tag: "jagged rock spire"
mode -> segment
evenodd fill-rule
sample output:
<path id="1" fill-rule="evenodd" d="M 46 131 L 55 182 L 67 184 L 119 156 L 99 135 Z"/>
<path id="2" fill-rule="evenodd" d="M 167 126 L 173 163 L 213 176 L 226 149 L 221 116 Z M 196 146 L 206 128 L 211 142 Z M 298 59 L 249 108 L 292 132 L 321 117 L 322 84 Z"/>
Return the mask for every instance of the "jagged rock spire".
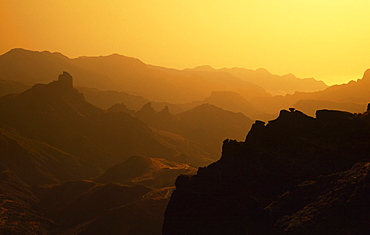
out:
<path id="1" fill-rule="evenodd" d="M 59 85 L 64 87 L 67 88 L 73 88 L 73 79 L 71 75 L 67 72 L 64 71 L 63 73 L 59 75 L 58 80 Z"/>

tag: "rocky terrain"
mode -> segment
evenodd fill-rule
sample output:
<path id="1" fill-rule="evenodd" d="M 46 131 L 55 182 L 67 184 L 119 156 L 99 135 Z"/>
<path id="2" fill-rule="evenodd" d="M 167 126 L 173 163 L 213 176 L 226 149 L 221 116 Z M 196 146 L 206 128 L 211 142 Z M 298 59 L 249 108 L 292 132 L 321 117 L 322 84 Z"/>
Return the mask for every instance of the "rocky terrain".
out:
<path id="1" fill-rule="evenodd" d="M 192 176 L 179 176 L 176 181 L 176 187 L 166 211 L 163 234 L 278 234 L 282 233 L 301 234 L 366 234 L 369 230 L 367 223 L 370 213 L 369 206 L 369 168 L 370 118 L 369 113 L 355 114 L 340 111 L 320 110 L 316 112 L 316 119 L 292 108 L 290 111 L 282 110 L 278 118 L 267 123 L 256 121 L 244 142 L 229 140 L 224 141 L 221 160 L 204 168 L 199 168 L 197 174 Z"/>

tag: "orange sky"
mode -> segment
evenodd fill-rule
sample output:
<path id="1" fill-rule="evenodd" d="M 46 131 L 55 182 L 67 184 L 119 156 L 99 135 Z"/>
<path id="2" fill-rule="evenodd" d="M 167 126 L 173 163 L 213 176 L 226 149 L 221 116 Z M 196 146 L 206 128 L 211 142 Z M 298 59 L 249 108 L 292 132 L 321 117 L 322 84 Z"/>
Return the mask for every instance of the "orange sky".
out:
<path id="1" fill-rule="evenodd" d="M 275 74 L 281 75 L 291 73 L 299 77 L 313 77 L 328 84 L 341 83 L 360 78 L 365 70 L 370 67 L 370 1 L 366 0 L 325 1 L 313 0 L 308 1 L 286 0 L 273 1 L 269 0 L 250 1 L 246 0 L 230 0 L 226 1 L 196 0 L 179 1 L 175 0 L 124 0 L 107 1 L 95 0 L 35 0 L 31 1 L 17 0 L 0 0 L 0 53 L 2 54 L 14 47 L 19 47 L 32 50 L 41 50 L 58 51 L 70 57 L 85 55 L 105 55 L 117 53 L 138 58 L 146 63 L 179 69 L 207 64 L 216 68 L 227 67 L 243 67 L 253 69 L 263 67 Z"/>

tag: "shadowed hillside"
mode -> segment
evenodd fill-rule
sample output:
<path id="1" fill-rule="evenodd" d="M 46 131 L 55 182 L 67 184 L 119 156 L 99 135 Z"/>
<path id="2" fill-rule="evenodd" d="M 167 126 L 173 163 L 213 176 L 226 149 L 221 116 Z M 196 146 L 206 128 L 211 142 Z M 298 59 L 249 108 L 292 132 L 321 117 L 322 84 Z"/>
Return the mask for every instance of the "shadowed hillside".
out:
<path id="1" fill-rule="evenodd" d="M 0 118 L 0 122 L 3 127 L 16 129 L 26 137 L 42 141 L 59 148 L 74 155 L 78 156 L 105 167 L 121 161 L 134 154 L 155 155 L 163 157 L 169 157 L 176 152 L 159 143 L 154 135 L 151 131 L 145 124 L 125 113 L 116 113 L 106 112 L 86 102 L 82 94 L 73 88 L 72 82 L 72 78 L 69 74 L 65 73 L 59 76 L 59 80 L 46 85 L 38 84 L 31 89 L 17 95 L 9 95 L 0 98 L 0 111 L 2 114 Z"/>
<path id="2" fill-rule="evenodd" d="M 32 185 L 36 184 L 40 185 L 65 182 L 65 181 L 76 180 L 91 177 L 98 174 L 101 170 L 99 168 L 81 158 L 74 156 L 42 142 L 25 138 L 0 128 L 0 145 L 1 153 L 0 157 L 1 163 L 1 168 L 4 170 L 11 170 L 24 182 Z"/>
<path id="3" fill-rule="evenodd" d="M 204 168 L 199 168 L 195 176 L 179 176 L 176 181 L 176 187 L 166 211 L 163 234 L 282 234 L 287 231 L 297 234 L 313 234 L 318 233 L 335 234 L 342 230 L 352 233 L 369 231 L 365 221 L 370 213 L 367 208 L 369 195 L 368 168 L 370 145 L 370 124 L 369 113 L 355 114 L 340 111 L 320 110 L 316 112 L 316 118 L 310 117 L 299 111 L 292 109 L 288 111 L 282 110 L 278 118 L 267 123 L 256 121 L 244 142 L 229 140 L 224 141 L 221 160 Z"/>
<path id="4" fill-rule="evenodd" d="M 130 113 L 149 125 L 154 128 L 168 133 L 172 133 L 181 137 L 195 142 L 204 150 L 212 155 L 212 159 L 216 160 L 218 155 L 221 150 L 221 144 L 224 139 L 231 138 L 240 140 L 244 139 L 245 134 L 250 128 L 252 124 L 252 120 L 240 113 L 231 112 L 207 103 L 199 105 L 187 111 L 174 115 L 169 110 L 168 106 L 158 112 L 152 107 L 151 103 L 147 103 L 136 113 L 129 110 L 124 105 L 116 105 L 109 109 L 109 111 Z"/>

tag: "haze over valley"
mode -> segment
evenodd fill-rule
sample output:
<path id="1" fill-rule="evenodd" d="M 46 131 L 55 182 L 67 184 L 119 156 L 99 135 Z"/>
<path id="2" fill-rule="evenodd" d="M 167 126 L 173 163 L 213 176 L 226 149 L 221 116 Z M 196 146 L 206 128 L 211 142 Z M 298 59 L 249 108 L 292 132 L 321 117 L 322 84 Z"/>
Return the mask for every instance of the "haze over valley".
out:
<path id="1" fill-rule="evenodd" d="M 354 152 L 359 151 L 359 156 L 349 159 L 335 152 L 327 162 L 325 153 L 320 160 L 311 160 L 310 154 L 301 156 L 308 168 L 288 159 L 301 154 L 299 148 L 305 149 L 307 143 L 287 139 L 280 143 L 276 140 L 284 137 L 283 130 L 294 128 L 293 138 L 311 138 L 310 142 L 317 138 L 308 133 L 306 137 L 298 137 L 306 132 L 301 125 L 325 133 L 327 119 L 337 124 L 327 134 L 341 133 L 344 123 L 351 123 L 341 135 L 350 144 L 348 132 L 355 133 L 367 130 L 367 113 L 354 115 L 349 113 L 364 113 L 369 99 L 370 75 L 369 70 L 365 72 L 363 78 L 342 85 L 328 86 L 321 81 L 297 78 L 293 75 L 274 76 L 265 69 L 252 70 L 239 68 L 227 69 L 214 69 L 209 66 L 202 66 L 191 69 L 179 70 L 145 64 L 137 59 L 116 54 L 110 56 L 69 58 L 60 53 L 44 51 L 40 52 L 21 49 L 14 49 L 0 56 L 1 95 L 0 106 L 2 197 L 1 232 L 52 234 L 118 234 L 161 234 L 163 229 L 163 234 L 174 234 L 182 230 L 192 233 L 204 232 L 212 221 L 205 222 L 203 213 L 193 208 L 202 223 L 194 227 L 189 225 L 185 228 L 175 224 L 180 212 L 178 195 L 190 189 L 193 180 L 176 178 L 180 175 L 196 175 L 203 181 L 203 174 L 212 176 L 213 168 L 221 170 L 227 162 L 233 170 L 233 164 L 242 164 L 246 169 L 253 166 L 258 167 L 244 184 L 248 185 L 255 181 L 255 191 L 235 192 L 235 195 L 245 194 L 246 211 L 250 210 L 248 195 L 252 195 L 265 206 L 271 203 L 278 205 L 274 197 L 296 187 L 295 183 L 287 182 L 279 169 L 287 167 L 286 172 L 302 169 L 303 173 L 295 176 L 294 181 L 313 179 L 321 174 L 334 173 L 347 170 L 357 161 L 367 159 L 361 154 L 367 150 L 351 143 Z M 243 152 L 260 147 L 262 152 L 271 151 L 269 158 L 260 163 L 237 160 Z M 228 210 L 237 210 L 228 202 L 233 193 L 221 196 L 228 207 L 217 211 L 228 219 Z M 264 189 L 269 185 L 259 180 L 275 176 L 277 186 L 284 182 L 287 187 Z M 312 172 L 311 165 L 322 164 L 329 166 L 333 160 L 339 165 Z M 235 229 L 259 231 L 262 227 L 236 225 Z M 277 160 L 275 151 L 288 151 L 287 160 Z M 316 151 L 328 151 L 326 141 L 320 140 Z M 333 113 L 315 113 L 317 109 L 340 110 Z M 265 225 L 273 231 L 279 230 L 281 225 Z M 270 221 L 265 214 L 257 223 Z M 175 188 L 175 193 L 165 215 L 167 205 Z M 198 200 L 214 200 L 212 195 Z M 228 186 L 221 191 L 237 190 Z M 253 157 L 261 158 L 260 153 L 252 153 Z M 189 186 L 183 186 L 182 180 L 188 181 Z M 224 225 L 225 232 L 234 230 Z M 227 176 L 222 184 L 229 185 Z M 266 121 L 277 118 L 265 124 L 260 120 Z M 63 198 L 56 203 L 54 198 Z M 214 209 L 204 208 L 208 212 Z"/>
<path id="2" fill-rule="evenodd" d="M 14 0 L 1 2 L 0 14 L 0 234 L 77 235 L 127 234 L 133 235 L 250 234 L 370 234 L 370 176 L 370 60 L 369 1 L 358 0 L 326 1 L 252 1 L 193 1 L 112 1 L 82 0 L 76 1 Z"/>

